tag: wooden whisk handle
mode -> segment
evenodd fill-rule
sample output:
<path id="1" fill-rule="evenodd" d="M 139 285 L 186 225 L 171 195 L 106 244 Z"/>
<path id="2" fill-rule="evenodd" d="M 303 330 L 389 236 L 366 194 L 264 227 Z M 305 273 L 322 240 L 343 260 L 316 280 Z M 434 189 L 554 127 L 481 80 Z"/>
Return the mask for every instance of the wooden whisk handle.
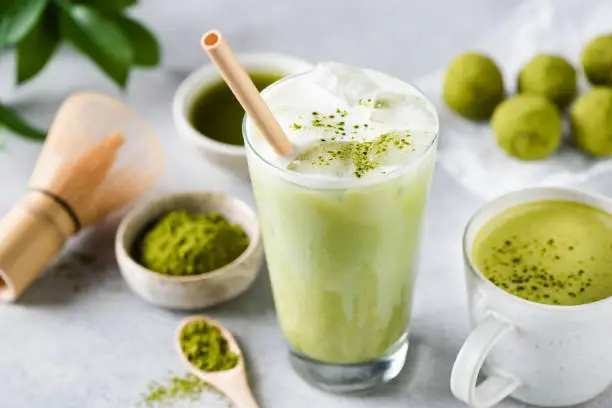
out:
<path id="1" fill-rule="evenodd" d="M 14 302 L 58 254 L 66 241 L 75 231 L 75 224 L 71 217 L 64 208 L 50 197 L 41 192 L 31 190 L 0 222 L 0 300 Z"/>

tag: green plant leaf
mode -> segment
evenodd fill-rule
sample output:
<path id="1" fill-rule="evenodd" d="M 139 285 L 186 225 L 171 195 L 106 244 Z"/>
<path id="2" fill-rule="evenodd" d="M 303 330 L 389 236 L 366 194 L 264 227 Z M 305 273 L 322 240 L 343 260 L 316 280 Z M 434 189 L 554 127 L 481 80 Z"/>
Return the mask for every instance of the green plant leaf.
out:
<path id="1" fill-rule="evenodd" d="M 80 0 L 79 2 L 87 5 L 101 11 L 112 12 L 119 12 L 136 4 L 137 4 L 138 0 Z"/>
<path id="2" fill-rule="evenodd" d="M 17 43 L 36 23 L 40 17 L 47 3 L 47 0 L 0 0 L 0 47 Z"/>
<path id="3" fill-rule="evenodd" d="M 153 67 L 159 64 L 160 57 L 160 50 L 158 42 L 152 32 L 147 28 L 138 22 L 127 17 L 116 15 L 113 19 L 118 25 L 131 44 L 133 55 L 133 64 L 138 66 Z"/>
<path id="4" fill-rule="evenodd" d="M 37 75 L 45 66 L 50 60 L 60 41 L 60 36 L 58 20 L 58 12 L 54 7 L 49 6 L 44 13 L 35 26 L 30 30 L 26 36 L 21 39 L 17 45 L 17 82 L 21 84 L 28 81 Z"/>
<path id="5" fill-rule="evenodd" d="M 8 129 L 15 133 L 34 140 L 44 140 L 46 137 L 46 132 L 34 127 L 21 118 L 14 110 L 4 105 L 0 104 L 0 124 L 2 124 Z"/>
<path id="6" fill-rule="evenodd" d="M 93 61 L 112 79 L 123 88 L 127 82 L 130 67 L 133 60 L 132 48 L 130 43 L 116 23 L 106 17 L 96 10 L 84 5 L 76 4 L 65 8 L 61 15 L 60 23 L 63 35 L 78 49 L 85 54 Z"/>
<path id="7" fill-rule="evenodd" d="M 0 152 L 4 153 L 6 150 L 5 140 L 4 133 L 4 127 L 2 126 L 0 126 Z"/>

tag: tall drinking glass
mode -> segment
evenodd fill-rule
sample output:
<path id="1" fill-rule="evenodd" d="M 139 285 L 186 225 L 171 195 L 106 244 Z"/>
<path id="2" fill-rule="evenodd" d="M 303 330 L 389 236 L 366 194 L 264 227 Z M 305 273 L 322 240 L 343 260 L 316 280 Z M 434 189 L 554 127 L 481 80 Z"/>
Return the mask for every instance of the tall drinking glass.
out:
<path id="1" fill-rule="evenodd" d="M 288 169 L 287 161 L 272 159 L 258 148 L 258 134 L 249 118 L 245 118 L 243 129 L 251 178 L 257 203 L 278 320 L 289 345 L 292 365 L 301 376 L 314 385 L 332 392 L 349 392 L 367 389 L 395 378 L 403 367 L 408 350 L 408 334 L 422 223 L 436 154 L 438 119 L 434 109 L 424 96 L 407 84 L 401 83 L 416 93 L 423 105 L 413 109 L 427 108 L 435 122 L 434 131 L 414 147 L 410 156 L 395 165 L 392 170 L 369 177 L 327 177 Z M 309 72 L 281 80 L 264 91 L 262 96 L 270 105 L 275 92 Z M 290 124 L 280 119 L 281 126 L 297 128 L 303 125 Z M 295 100 L 282 101 L 289 105 L 300 103 L 298 94 Z M 336 109 L 337 114 L 349 114 L 341 109 Z M 320 113 L 314 116 L 325 115 L 323 107 Z M 304 113 L 296 116 L 304 120 Z M 308 123 L 316 123 L 306 117 Z"/>

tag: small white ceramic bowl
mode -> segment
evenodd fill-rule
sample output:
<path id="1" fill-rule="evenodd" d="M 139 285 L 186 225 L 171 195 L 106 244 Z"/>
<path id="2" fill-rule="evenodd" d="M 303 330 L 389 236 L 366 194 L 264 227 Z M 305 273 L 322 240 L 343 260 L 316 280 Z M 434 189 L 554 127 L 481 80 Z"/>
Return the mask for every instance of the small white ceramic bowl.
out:
<path id="1" fill-rule="evenodd" d="M 121 222 L 116 235 L 115 250 L 118 263 L 122 274 L 132 291 L 147 301 L 158 306 L 172 309 L 191 310 L 209 307 L 234 298 L 248 289 L 258 275 L 263 263 L 263 246 L 256 215 L 248 205 L 241 201 L 221 193 L 205 192 L 194 192 L 166 196 L 154 199 L 131 210 Z M 203 213 L 218 212 L 231 222 L 240 225 L 249 236 L 250 243 L 246 250 L 235 260 L 222 268 L 199 275 L 187 276 L 168 276 L 151 271 L 138 263 L 132 256 L 135 243 L 145 229 L 167 212 L 174 210 L 184 210 L 191 213 Z"/>
<path id="2" fill-rule="evenodd" d="M 175 92 L 173 102 L 173 117 L 176 128 L 180 136 L 199 151 L 207 160 L 232 171 L 243 178 L 248 178 L 248 169 L 246 161 L 246 152 L 244 146 L 231 145 L 219 142 L 202 134 L 191 125 L 188 117 L 189 109 L 194 98 L 200 94 L 203 90 L 223 80 L 214 65 L 209 64 L 194 71 L 182 82 Z M 311 69 L 312 64 L 292 56 L 268 53 L 238 54 L 238 58 L 248 73 L 277 73 L 287 75 L 296 74 Z"/>

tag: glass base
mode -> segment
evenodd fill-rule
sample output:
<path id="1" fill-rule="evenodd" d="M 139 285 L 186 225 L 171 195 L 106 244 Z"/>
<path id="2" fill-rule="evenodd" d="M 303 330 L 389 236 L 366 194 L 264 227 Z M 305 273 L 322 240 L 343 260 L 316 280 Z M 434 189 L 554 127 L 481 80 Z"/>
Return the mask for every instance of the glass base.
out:
<path id="1" fill-rule="evenodd" d="M 307 382 L 317 388 L 334 393 L 353 393 L 366 391 L 389 382 L 398 376 L 405 364 L 409 346 L 407 335 L 405 335 L 392 346 L 387 354 L 371 361 L 354 364 L 339 364 L 325 363 L 312 359 L 292 350 L 290 354 L 291 363 L 295 371 Z"/>

